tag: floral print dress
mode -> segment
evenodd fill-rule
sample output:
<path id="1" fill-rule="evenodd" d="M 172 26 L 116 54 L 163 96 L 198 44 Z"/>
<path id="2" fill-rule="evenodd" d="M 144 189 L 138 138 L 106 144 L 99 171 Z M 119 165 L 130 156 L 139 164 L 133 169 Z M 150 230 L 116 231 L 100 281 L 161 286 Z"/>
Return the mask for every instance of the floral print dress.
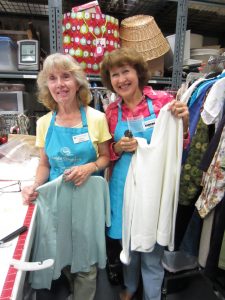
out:
<path id="1" fill-rule="evenodd" d="M 201 217 L 203 218 L 221 201 L 224 196 L 225 190 L 225 128 L 224 126 L 221 136 L 219 144 L 212 161 L 207 171 L 203 173 L 202 182 L 203 189 L 201 194 L 198 199 L 195 205 Z"/>

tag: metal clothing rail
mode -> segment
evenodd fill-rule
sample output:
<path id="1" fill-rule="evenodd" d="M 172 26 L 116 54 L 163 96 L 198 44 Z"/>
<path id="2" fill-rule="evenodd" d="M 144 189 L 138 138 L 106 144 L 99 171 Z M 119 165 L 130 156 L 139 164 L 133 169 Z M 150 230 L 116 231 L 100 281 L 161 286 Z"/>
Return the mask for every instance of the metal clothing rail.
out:
<path id="1" fill-rule="evenodd" d="M 210 56 L 210 57 L 208 61 L 208 65 L 218 64 L 222 62 L 225 62 L 225 55 L 221 55 L 219 56 Z"/>

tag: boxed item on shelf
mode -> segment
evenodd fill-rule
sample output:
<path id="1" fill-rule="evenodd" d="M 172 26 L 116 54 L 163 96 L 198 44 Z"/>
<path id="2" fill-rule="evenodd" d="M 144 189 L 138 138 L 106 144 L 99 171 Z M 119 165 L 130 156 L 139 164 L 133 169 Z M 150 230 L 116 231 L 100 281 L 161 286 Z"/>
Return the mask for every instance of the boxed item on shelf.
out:
<path id="1" fill-rule="evenodd" d="M 13 42 L 11 38 L 3 36 L 0 36 L 0 71 L 6 72 L 10 72 L 17 71 L 17 44 L 14 42 Z"/>
<path id="2" fill-rule="evenodd" d="M 164 56 L 161 56 L 159 57 L 149 61 L 147 61 L 148 65 L 151 75 L 151 76 L 162 77 L 163 77 L 164 73 Z"/>
<path id="3" fill-rule="evenodd" d="M 102 61 L 104 54 L 120 47 L 119 32 L 119 23 L 117 19 L 108 15 L 96 13 L 91 13 L 84 11 L 77 12 L 70 12 L 63 15 L 63 43 L 64 53 L 69 54 L 75 58 L 81 65 L 87 74 L 91 74 L 95 75 L 99 74 L 100 68 L 100 62 Z"/>
<path id="4" fill-rule="evenodd" d="M 100 5 L 99 7 L 98 1 L 94 1 L 81 5 L 77 6 L 72 8 L 72 12 L 76 12 L 85 10 L 86 12 L 93 13 L 101 13 Z"/>
<path id="5" fill-rule="evenodd" d="M 9 92 L 18 91 L 25 91 L 25 86 L 24 84 L 6 83 L 2 83 L 4 82 L 0 83 L 0 92 L 4 92 L 9 91 Z"/>

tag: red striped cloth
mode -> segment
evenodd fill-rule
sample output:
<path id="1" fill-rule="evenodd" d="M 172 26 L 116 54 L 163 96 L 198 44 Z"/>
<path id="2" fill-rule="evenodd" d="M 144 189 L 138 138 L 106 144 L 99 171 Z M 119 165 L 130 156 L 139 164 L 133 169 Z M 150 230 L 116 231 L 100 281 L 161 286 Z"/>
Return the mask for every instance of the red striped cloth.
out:
<path id="1" fill-rule="evenodd" d="M 12 293 L 16 277 L 18 271 L 14 267 L 10 266 L 5 280 L 0 298 L 0 300 L 10 300 L 12 296 Z M 21 259 L 23 250 L 24 249 L 24 245 L 27 237 L 28 231 L 26 231 L 19 236 L 18 240 L 13 256 L 14 259 Z M 27 211 L 24 221 L 24 225 L 28 227 L 28 229 L 32 218 L 32 217 L 35 205 L 34 204 L 30 204 Z"/>

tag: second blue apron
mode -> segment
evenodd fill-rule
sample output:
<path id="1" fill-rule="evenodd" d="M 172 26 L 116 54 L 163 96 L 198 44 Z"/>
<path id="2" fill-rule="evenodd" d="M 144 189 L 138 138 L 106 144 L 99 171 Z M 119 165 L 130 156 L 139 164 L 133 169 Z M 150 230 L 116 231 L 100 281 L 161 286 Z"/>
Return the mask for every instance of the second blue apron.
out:
<path id="1" fill-rule="evenodd" d="M 107 233 L 109 237 L 116 239 L 122 239 L 122 215 L 123 199 L 125 183 L 127 174 L 133 153 L 123 152 L 120 158 L 116 161 L 109 184 L 110 193 L 111 213 L 111 227 L 109 228 Z M 150 116 L 144 118 L 144 123 L 152 123 L 151 127 L 147 127 L 143 132 L 132 133 L 136 137 L 141 137 L 146 139 L 149 144 L 150 142 L 153 130 L 154 120 L 156 117 L 152 103 L 152 99 L 147 99 Z M 122 121 L 122 111 L 119 105 L 118 112 L 118 122 L 115 131 L 114 137 L 114 141 L 117 142 L 124 136 L 124 132 L 128 129 L 128 125 L 127 121 Z M 147 122 L 152 120 L 153 122 Z"/>

